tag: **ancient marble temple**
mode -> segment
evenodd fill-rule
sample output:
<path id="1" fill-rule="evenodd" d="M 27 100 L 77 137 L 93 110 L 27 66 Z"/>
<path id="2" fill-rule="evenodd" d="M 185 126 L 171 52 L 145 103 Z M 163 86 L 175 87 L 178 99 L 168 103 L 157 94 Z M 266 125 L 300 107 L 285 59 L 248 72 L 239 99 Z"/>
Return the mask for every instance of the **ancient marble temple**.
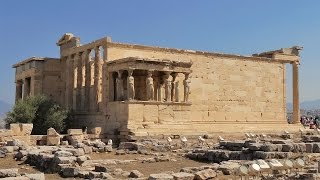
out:
<path id="1" fill-rule="evenodd" d="M 112 42 L 110 37 L 103 38 L 81 46 L 79 37 L 67 32 L 57 43 L 60 48 L 60 58 L 47 58 L 33 57 L 20 62 L 13 66 L 16 70 L 16 100 L 37 94 L 45 94 L 64 106 L 72 108 L 76 117 L 72 125 L 79 128 L 86 125 L 89 129 L 95 127 L 101 127 L 104 134 L 109 136 L 116 135 L 124 138 L 129 135 L 141 136 L 165 134 L 195 134 L 215 132 L 226 130 L 231 125 L 245 130 L 251 126 L 258 129 L 264 129 L 287 124 L 286 115 L 286 63 L 292 64 L 293 74 L 293 102 L 294 106 L 293 123 L 299 122 L 299 97 L 298 70 L 300 61 L 299 52 L 301 48 L 296 46 L 247 56 L 156 47 Z"/>

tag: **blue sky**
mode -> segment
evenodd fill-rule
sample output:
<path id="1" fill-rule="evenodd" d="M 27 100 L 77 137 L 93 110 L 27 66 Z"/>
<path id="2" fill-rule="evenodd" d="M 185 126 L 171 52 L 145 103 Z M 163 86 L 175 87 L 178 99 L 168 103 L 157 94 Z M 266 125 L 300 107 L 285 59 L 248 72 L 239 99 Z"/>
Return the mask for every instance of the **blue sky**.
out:
<path id="1" fill-rule="evenodd" d="M 304 46 L 300 71 L 300 86 L 301 100 L 320 99 L 320 85 L 316 80 L 320 63 L 320 1 L 312 0 L 308 1 L 288 0 L 270 0 L 266 1 L 248 0 L 241 1 L 233 0 L 204 0 L 200 1 L 182 0 L 170 0 L 152 1 L 148 0 L 130 1 L 111 1 L 57 0 L 53 1 L 33 0 L 27 1 L 9 0 L 0 2 L 0 99 L 13 104 L 15 91 L 14 78 L 14 71 L 11 67 L 14 63 L 32 56 L 59 57 L 59 50 L 55 43 L 65 32 L 71 32 L 80 37 L 83 44 L 105 36 L 111 36 L 113 41 L 150 45 L 238 54 L 245 55 L 296 45 Z M 289 68 L 288 73 L 288 101 L 291 102 L 291 72 Z"/>

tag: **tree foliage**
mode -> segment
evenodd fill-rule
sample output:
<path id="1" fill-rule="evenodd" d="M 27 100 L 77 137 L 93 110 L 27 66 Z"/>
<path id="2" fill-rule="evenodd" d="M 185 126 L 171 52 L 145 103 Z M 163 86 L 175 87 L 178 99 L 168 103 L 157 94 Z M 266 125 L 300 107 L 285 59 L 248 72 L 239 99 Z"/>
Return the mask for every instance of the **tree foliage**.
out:
<path id="1" fill-rule="evenodd" d="M 43 95 L 37 95 L 35 96 L 25 98 L 27 99 L 17 101 L 12 110 L 12 111 L 8 112 L 5 120 L 7 125 L 14 123 L 33 123 L 33 129 L 32 134 L 46 134 L 48 128 L 52 127 L 58 132 L 62 132 L 66 127 L 66 122 L 71 118 L 71 114 L 70 110 L 65 109 L 60 106 L 47 97 Z"/>

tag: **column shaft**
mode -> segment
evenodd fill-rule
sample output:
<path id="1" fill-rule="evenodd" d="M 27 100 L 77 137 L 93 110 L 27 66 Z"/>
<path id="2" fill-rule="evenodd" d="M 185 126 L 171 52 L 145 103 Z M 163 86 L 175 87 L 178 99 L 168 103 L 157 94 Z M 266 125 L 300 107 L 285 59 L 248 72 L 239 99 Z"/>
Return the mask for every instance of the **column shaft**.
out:
<path id="1" fill-rule="evenodd" d="M 80 97 L 81 100 L 79 101 L 81 102 L 80 107 L 81 111 L 84 111 L 85 109 L 85 98 L 86 100 L 85 94 L 86 96 L 85 89 L 86 91 L 85 87 L 86 65 L 86 52 L 83 52 L 81 58 L 81 80 Z"/>
<path id="2" fill-rule="evenodd" d="M 85 58 L 85 110 L 88 111 L 90 110 L 90 93 L 91 77 L 91 68 L 90 64 L 91 56 L 90 58 L 91 49 L 89 50 L 87 50 Z"/>
<path id="3" fill-rule="evenodd" d="M 83 79 L 82 74 L 82 52 L 79 52 L 78 56 L 77 77 L 77 84 L 76 93 L 77 105 L 77 109 L 78 111 L 81 110 L 81 105 L 82 107 L 81 102 L 82 104 L 81 93 L 82 83 Z"/>
<path id="4" fill-rule="evenodd" d="M 66 81 L 65 82 L 65 106 L 68 107 L 70 106 L 70 101 L 69 97 L 71 96 L 70 91 L 69 89 L 71 88 L 70 85 L 70 76 L 69 76 L 71 68 L 70 70 L 70 59 L 69 57 L 65 57 L 65 61 L 66 65 L 65 74 Z"/>
<path id="5" fill-rule="evenodd" d="M 73 72 L 73 109 L 76 110 L 77 110 L 77 104 L 79 104 L 79 100 L 77 98 L 78 81 L 79 78 L 78 75 L 79 72 L 78 71 L 79 58 L 78 54 L 76 54 L 74 55 Z"/>
<path id="6" fill-rule="evenodd" d="M 295 62 L 295 63 L 292 64 L 293 78 L 293 123 L 299 123 L 300 121 L 300 110 L 299 93 L 299 64 Z"/>
<path id="7" fill-rule="evenodd" d="M 73 106 L 73 102 L 74 100 L 73 96 L 74 84 L 74 56 L 70 56 L 69 63 L 69 68 L 68 66 L 69 71 L 68 78 L 69 76 L 68 85 L 68 104 L 69 102 L 68 106 L 71 107 Z"/>
<path id="8" fill-rule="evenodd" d="M 100 51 L 99 47 L 96 47 L 95 50 L 94 68 L 94 86 L 93 93 L 94 99 L 93 106 L 95 111 L 99 111 L 98 107 L 99 95 L 99 87 L 100 71 L 100 62 L 101 58 L 100 55 Z"/>

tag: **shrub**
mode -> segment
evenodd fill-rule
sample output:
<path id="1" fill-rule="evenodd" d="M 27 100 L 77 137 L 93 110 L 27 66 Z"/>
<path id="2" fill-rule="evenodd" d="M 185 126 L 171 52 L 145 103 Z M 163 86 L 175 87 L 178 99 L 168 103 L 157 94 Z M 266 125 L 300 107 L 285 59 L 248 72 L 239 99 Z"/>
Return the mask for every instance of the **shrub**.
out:
<path id="1" fill-rule="evenodd" d="M 52 127 L 58 132 L 62 132 L 66 127 L 66 122 L 71 116 L 70 110 L 65 109 L 60 106 L 47 97 L 43 95 L 38 95 L 34 96 L 25 98 L 27 99 L 17 101 L 12 110 L 12 111 L 8 112 L 5 120 L 7 125 L 14 123 L 33 123 L 33 127 L 32 134 L 46 134 L 48 128 Z"/>

